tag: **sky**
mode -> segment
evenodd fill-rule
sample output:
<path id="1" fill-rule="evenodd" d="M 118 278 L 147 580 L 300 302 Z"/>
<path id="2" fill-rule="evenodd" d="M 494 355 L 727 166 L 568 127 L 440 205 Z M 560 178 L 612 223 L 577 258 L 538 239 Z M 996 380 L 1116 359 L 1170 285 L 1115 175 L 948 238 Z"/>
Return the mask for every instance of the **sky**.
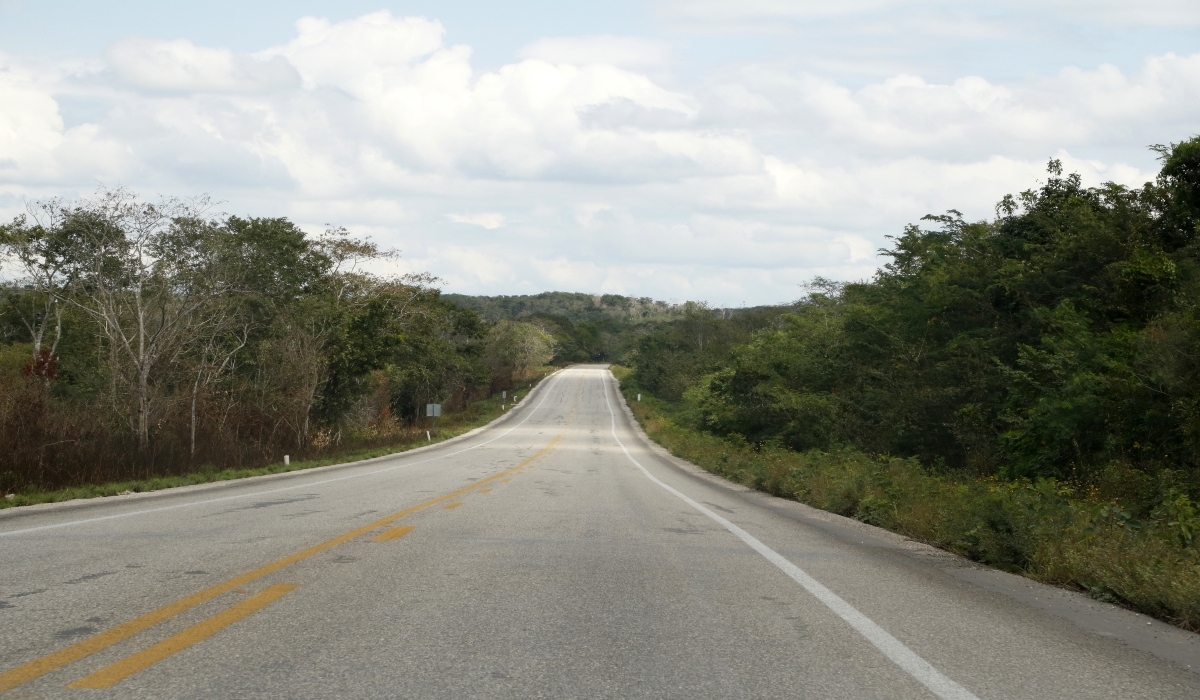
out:
<path id="1" fill-rule="evenodd" d="M 470 294 L 523 294 L 561 290 L 740 306 L 794 301 L 810 279 L 867 280 L 884 260 L 878 250 L 923 215 L 957 209 L 970 220 L 991 219 L 1002 196 L 1038 186 L 1052 157 L 1092 186 L 1111 181 L 1134 187 L 1154 178 L 1158 163 L 1148 146 L 1200 135 L 1200 3 L 1193 0 L 840 0 L 611 0 L 607 3 L 437 1 L 111 2 L 0 0 L 0 219 L 9 220 L 40 199 L 88 197 L 100 188 L 125 186 L 147 197 L 208 195 L 218 202 L 214 213 L 288 217 L 313 233 L 333 224 L 401 251 L 380 273 L 429 272 L 441 278 L 445 291 Z"/>

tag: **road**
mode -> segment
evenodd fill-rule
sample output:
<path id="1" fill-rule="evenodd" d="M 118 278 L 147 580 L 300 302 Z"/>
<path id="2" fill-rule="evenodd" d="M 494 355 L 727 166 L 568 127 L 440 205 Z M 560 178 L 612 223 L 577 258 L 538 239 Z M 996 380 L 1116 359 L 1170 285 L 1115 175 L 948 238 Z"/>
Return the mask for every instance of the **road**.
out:
<path id="1" fill-rule="evenodd" d="M 987 569 L 870 527 L 726 483 L 672 458 L 643 438 L 604 367 L 586 366 L 559 371 L 501 420 L 464 438 L 396 456 L 307 472 L 0 513 L 0 686 L 8 697 L 151 698 L 1156 698 L 1200 698 L 1200 637 L 1123 610 Z"/>

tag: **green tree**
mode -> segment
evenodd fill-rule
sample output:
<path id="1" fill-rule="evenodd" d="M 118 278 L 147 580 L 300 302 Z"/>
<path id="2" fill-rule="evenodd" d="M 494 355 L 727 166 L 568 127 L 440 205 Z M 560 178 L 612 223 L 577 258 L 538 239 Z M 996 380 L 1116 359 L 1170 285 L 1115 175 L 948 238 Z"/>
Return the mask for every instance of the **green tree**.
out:
<path id="1" fill-rule="evenodd" d="M 486 359 L 499 386 L 507 387 L 513 379 L 525 379 L 532 369 L 546 364 L 554 357 L 555 343 L 552 335 L 534 324 L 504 319 L 496 323 L 488 333 L 486 341 Z"/>

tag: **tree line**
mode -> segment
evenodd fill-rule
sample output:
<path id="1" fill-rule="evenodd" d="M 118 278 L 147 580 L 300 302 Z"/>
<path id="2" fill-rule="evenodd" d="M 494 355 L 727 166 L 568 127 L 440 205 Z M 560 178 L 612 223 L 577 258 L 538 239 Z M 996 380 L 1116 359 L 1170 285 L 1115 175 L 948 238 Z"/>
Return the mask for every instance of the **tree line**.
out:
<path id="1" fill-rule="evenodd" d="M 448 294 L 442 298 L 453 303 L 479 312 L 486 321 L 516 320 L 536 325 L 552 335 L 556 346 L 556 362 L 623 362 L 628 360 L 640 338 L 665 324 L 681 320 L 692 322 L 701 317 L 714 316 L 719 319 L 742 317 L 734 326 L 739 327 L 754 323 L 744 316 L 772 315 L 778 312 L 774 307 L 711 309 L 705 304 L 696 302 L 672 303 L 654 300 L 648 297 L 632 297 L 615 294 L 592 294 L 561 292 L 544 292 L 535 295 L 483 296 Z"/>
<path id="2" fill-rule="evenodd" d="M 508 387 L 554 356 L 553 337 L 534 325 L 510 320 L 490 324 L 473 311 L 442 300 L 436 279 L 427 274 L 377 275 L 368 268 L 394 254 L 334 226 L 312 237 L 287 219 L 212 215 L 206 199 L 146 201 L 123 189 L 76 201 L 54 200 L 30 204 L 27 213 L 0 227 L 0 459 L 0 489 L 50 488 L 109 479 L 172 473 L 203 467 L 223 468 L 277 461 L 283 453 L 304 455 L 348 445 L 391 440 L 415 428 L 426 402 L 443 402 L 452 410 Z"/>
<path id="3" fill-rule="evenodd" d="M 641 337 L 629 358 L 637 385 L 674 402 L 697 428 L 749 444 L 802 450 L 851 448 L 918 459 L 936 472 L 1005 479 L 1055 478 L 1108 494 L 1155 503 L 1174 488 L 1200 491 L 1200 140 L 1156 147 L 1163 165 L 1155 181 L 1134 189 L 1111 183 L 1090 188 L 1052 159 L 1044 184 L 1001 200 L 991 221 L 968 221 L 955 210 L 908 227 L 882 252 L 889 260 L 871 280 L 847 284 L 817 279 L 798 303 L 725 321 L 699 310 Z"/>

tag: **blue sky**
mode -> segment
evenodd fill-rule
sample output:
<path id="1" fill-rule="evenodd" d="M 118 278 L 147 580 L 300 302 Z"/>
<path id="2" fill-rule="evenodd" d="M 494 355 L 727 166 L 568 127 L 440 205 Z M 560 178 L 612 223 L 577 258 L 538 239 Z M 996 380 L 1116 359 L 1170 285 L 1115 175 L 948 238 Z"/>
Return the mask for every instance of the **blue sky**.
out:
<path id="1" fill-rule="evenodd" d="M 1148 145 L 1200 134 L 1200 4 L 1190 0 L 1005 2 L 862 0 L 822 3 L 785 0 L 614 2 L 150 2 L 98 3 L 0 0 L 0 215 L 11 218 L 33 199 L 89 195 L 99 184 L 128 186 L 148 196 L 210 193 L 229 213 L 289 216 L 311 229 L 337 223 L 403 250 L 395 271 L 428 271 L 443 278 L 449 291 L 495 294 L 564 289 L 738 305 L 789 300 L 814 274 L 850 280 L 868 277 L 879 262 L 873 250 L 922 214 L 955 208 L 984 219 L 1003 194 L 1036 185 L 1048 158 L 1057 156 L 1091 183 L 1141 184 L 1156 171 Z"/>

